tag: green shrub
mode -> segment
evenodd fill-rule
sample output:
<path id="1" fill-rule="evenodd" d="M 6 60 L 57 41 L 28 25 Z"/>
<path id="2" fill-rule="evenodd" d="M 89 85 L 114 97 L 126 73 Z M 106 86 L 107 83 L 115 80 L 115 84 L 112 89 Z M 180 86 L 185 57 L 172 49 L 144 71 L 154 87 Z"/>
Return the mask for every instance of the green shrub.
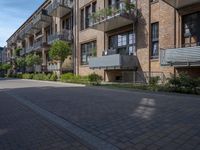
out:
<path id="1" fill-rule="evenodd" d="M 75 75 L 71 73 L 65 73 L 67 74 L 62 74 L 61 76 L 61 80 L 62 82 L 77 83 L 84 84 L 88 84 L 89 80 L 88 82 L 88 76 L 83 76 Z"/>
<path id="2" fill-rule="evenodd" d="M 198 94 L 198 87 L 200 87 L 200 80 L 199 78 L 197 79 L 191 77 L 184 73 L 182 73 L 177 77 L 173 77 L 169 79 L 167 85 L 172 88 L 170 89 L 175 92 L 187 93 L 191 93 Z"/>
<path id="3" fill-rule="evenodd" d="M 154 77 L 151 77 L 149 81 L 149 84 L 152 85 L 157 85 L 160 79 L 160 77 L 158 76 Z"/>
<path id="4" fill-rule="evenodd" d="M 56 74 L 52 74 L 49 79 L 51 81 L 57 81 L 58 78 Z"/>
<path id="5" fill-rule="evenodd" d="M 37 73 L 39 74 L 34 74 L 33 77 L 34 80 L 46 80 L 46 75 L 42 73 Z"/>
<path id="6" fill-rule="evenodd" d="M 33 79 L 33 74 L 31 74 L 25 73 L 27 74 L 22 74 L 22 78 L 25 79 Z"/>
<path id="7" fill-rule="evenodd" d="M 91 84 L 92 83 L 94 85 L 100 85 L 103 79 L 102 76 L 101 76 L 97 74 L 93 73 L 94 74 L 90 74 L 88 77 L 88 78 Z"/>
<path id="8" fill-rule="evenodd" d="M 73 80 L 75 78 L 74 74 L 70 73 L 65 73 L 67 74 L 62 74 L 61 77 L 61 81 L 66 81 Z"/>

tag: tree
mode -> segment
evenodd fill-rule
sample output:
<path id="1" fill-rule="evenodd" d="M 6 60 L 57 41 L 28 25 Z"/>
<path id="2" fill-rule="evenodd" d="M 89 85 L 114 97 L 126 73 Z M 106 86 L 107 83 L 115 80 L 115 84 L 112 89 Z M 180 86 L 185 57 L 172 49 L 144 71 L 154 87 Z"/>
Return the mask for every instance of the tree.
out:
<path id="1" fill-rule="evenodd" d="M 34 65 L 39 65 L 41 62 L 40 56 L 35 54 L 30 54 L 26 56 L 25 61 L 26 65 L 29 67 L 34 67 Z"/>
<path id="2" fill-rule="evenodd" d="M 26 61 L 24 57 L 17 57 L 16 62 L 17 69 L 18 68 L 23 69 L 23 70 L 25 73 Z"/>
<path id="3" fill-rule="evenodd" d="M 7 63 L 5 63 L 1 65 L 1 69 L 7 73 L 8 73 L 8 70 L 12 68 L 12 65 Z"/>
<path id="4" fill-rule="evenodd" d="M 70 55 L 71 55 L 71 46 L 69 45 L 70 44 L 64 41 L 57 41 L 53 43 L 50 49 L 49 54 L 50 58 L 54 60 L 60 61 L 60 73 L 62 73 L 62 64 L 65 59 Z"/>
<path id="5" fill-rule="evenodd" d="M 21 57 L 17 58 L 16 61 L 17 67 L 21 68 L 26 66 L 26 63 L 25 58 Z"/>

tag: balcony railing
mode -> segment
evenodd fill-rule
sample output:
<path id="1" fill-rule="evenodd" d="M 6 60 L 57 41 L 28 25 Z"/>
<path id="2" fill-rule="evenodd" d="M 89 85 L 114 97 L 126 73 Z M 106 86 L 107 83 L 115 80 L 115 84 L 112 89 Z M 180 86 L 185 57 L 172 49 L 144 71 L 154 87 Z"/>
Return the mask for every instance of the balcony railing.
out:
<path id="1" fill-rule="evenodd" d="M 29 46 L 31 47 L 26 48 L 26 54 L 29 53 L 33 52 L 34 51 L 34 47 L 33 46 Z"/>
<path id="2" fill-rule="evenodd" d="M 200 43 L 194 43 L 196 44 L 183 45 L 185 46 L 181 48 L 177 47 L 165 49 L 161 49 L 160 52 L 160 62 L 162 66 L 173 66 L 177 67 L 184 66 L 200 66 Z"/>
<path id="3" fill-rule="evenodd" d="M 39 49 L 43 48 L 45 41 L 42 37 L 41 39 L 34 42 L 33 44 L 34 50 L 39 50 Z"/>
<path id="4" fill-rule="evenodd" d="M 39 14 L 35 15 L 34 19 L 33 20 L 33 27 L 36 28 L 40 29 L 43 28 L 47 27 L 52 21 L 52 17 L 48 15 L 46 10 L 42 10 Z"/>
<path id="5" fill-rule="evenodd" d="M 20 56 L 21 56 L 25 55 L 26 51 L 25 53 L 25 48 L 22 48 L 20 51 Z"/>
<path id="6" fill-rule="evenodd" d="M 165 2 L 169 4 L 175 8 L 178 9 L 192 5 L 198 3 L 200 3 L 200 1 L 198 0 L 162 0 Z"/>
<path id="7" fill-rule="evenodd" d="M 70 12 L 73 5 L 72 1 L 70 0 L 63 0 L 65 1 L 61 0 L 53 0 L 53 2 L 47 7 L 47 11 L 50 16 L 61 17 L 62 17 Z"/>
<path id="8" fill-rule="evenodd" d="M 47 40 L 48 44 L 51 44 L 55 41 L 60 40 L 67 41 L 71 41 L 72 39 L 72 31 L 70 30 L 63 30 L 65 31 L 55 33 L 47 37 L 49 38 Z"/>
<path id="9" fill-rule="evenodd" d="M 52 71 L 59 71 L 60 69 L 60 65 L 57 63 L 53 63 L 49 62 L 47 65 L 47 70 L 51 72 Z"/>
<path id="10" fill-rule="evenodd" d="M 123 1 L 121 1 L 104 9 L 98 10 L 90 16 L 91 17 L 87 20 L 90 27 L 95 29 L 104 31 L 108 31 L 122 27 L 127 25 L 132 24 L 136 21 L 139 16 L 139 12 L 136 7 L 135 2 L 130 3 Z"/>
<path id="11" fill-rule="evenodd" d="M 136 56 L 130 55 L 116 54 L 116 51 L 115 54 L 113 49 L 113 51 L 109 51 L 109 50 L 103 53 L 104 56 L 98 57 L 94 57 L 89 59 L 89 67 L 92 69 L 108 69 L 106 70 L 113 69 L 136 69 L 138 66 L 138 62 Z"/>

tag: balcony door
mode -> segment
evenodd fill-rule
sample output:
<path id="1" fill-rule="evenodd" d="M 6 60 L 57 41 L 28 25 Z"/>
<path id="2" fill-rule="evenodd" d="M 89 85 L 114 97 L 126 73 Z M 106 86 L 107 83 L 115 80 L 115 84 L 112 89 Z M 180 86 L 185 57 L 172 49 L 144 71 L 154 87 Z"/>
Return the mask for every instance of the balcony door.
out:
<path id="1" fill-rule="evenodd" d="M 183 16 L 183 21 L 182 19 L 183 27 L 183 39 L 182 44 L 183 42 L 183 47 L 200 46 L 200 12 L 197 12 L 195 13 Z"/>

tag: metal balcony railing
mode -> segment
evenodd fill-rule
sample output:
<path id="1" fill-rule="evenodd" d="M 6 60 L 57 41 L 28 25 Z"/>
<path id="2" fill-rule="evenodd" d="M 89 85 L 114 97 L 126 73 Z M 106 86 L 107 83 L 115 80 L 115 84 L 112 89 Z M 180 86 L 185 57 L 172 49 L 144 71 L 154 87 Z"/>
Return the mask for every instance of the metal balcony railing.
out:
<path id="1" fill-rule="evenodd" d="M 44 41 L 42 37 L 41 39 L 34 42 L 33 44 L 34 50 L 37 50 L 42 48 L 45 41 Z"/>
<path id="2" fill-rule="evenodd" d="M 26 53 L 30 53 L 34 51 L 34 47 L 33 46 L 29 46 L 31 47 L 26 48 Z"/>
<path id="3" fill-rule="evenodd" d="M 192 43 L 190 44 L 184 44 L 184 45 L 180 47 L 174 46 L 174 48 L 170 47 L 171 48 L 161 49 L 160 52 L 160 62 L 162 66 L 196 66 L 200 66 L 200 43 Z"/>
<path id="4" fill-rule="evenodd" d="M 73 3 L 72 0 L 53 0 L 53 2 L 47 7 L 47 11 L 49 15 L 53 16 L 57 16 L 61 17 L 69 12 L 70 12 L 71 8 L 73 7 Z"/>
<path id="5" fill-rule="evenodd" d="M 106 50 L 104 51 L 102 56 L 100 57 L 94 57 L 89 59 L 89 67 L 92 69 L 98 68 L 111 69 L 134 69 L 138 67 L 138 61 L 136 57 L 137 56 L 132 55 L 118 54 L 117 55 L 116 50 L 111 49 L 113 50 Z"/>
<path id="6" fill-rule="evenodd" d="M 46 10 L 42 10 L 39 14 L 35 15 L 33 21 L 33 27 L 36 28 L 40 29 L 40 28 L 48 26 L 51 22 L 52 21 L 52 17 L 48 15 Z"/>
<path id="7" fill-rule="evenodd" d="M 60 40 L 67 41 L 71 41 L 72 39 L 72 31 L 70 30 L 63 30 L 65 31 L 55 33 L 49 36 L 48 36 L 47 40 L 48 44 L 51 44 L 55 41 Z"/>
<path id="8" fill-rule="evenodd" d="M 26 51 L 25 53 L 25 48 L 22 48 L 20 51 L 20 56 L 21 56 L 25 55 Z"/>
<path id="9" fill-rule="evenodd" d="M 139 13 L 137 9 L 135 1 L 130 3 L 122 0 L 107 7 L 103 9 L 97 10 L 96 12 L 92 13 L 90 17 L 86 19 L 90 27 L 101 30 L 106 31 L 118 28 L 135 22 L 139 16 Z"/>

